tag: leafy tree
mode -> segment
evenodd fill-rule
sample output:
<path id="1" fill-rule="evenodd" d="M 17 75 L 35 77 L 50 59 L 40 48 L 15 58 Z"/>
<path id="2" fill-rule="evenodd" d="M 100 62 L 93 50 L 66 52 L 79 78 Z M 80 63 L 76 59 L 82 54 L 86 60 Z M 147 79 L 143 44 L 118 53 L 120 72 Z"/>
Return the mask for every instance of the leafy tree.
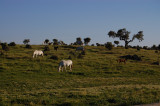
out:
<path id="1" fill-rule="evenodd" d="M 151 47 L 153 50 L 156 50 L 157 48 L 155 44 Z"/>
<path id="2" fill-rule="evenodd" d="M 141 48 L 138 44 L 136 48 L 139 52 Z"/>
<path id="3" fill-rule="evenodd" d="M 50 51 L 50 50 L 49 46 L 45 46 L 43 51 Z"/>
<path id="4" fill-rule="evenodd" d="M 79 45 L 83 45 L 83 43 L 80 37 L 79 37 L 77 38 L 76 39 L 76 44 Z"/>
<path id="5" fill-rule="evenodd" d="M 7 43 L 1 43 L 2 49 L 2 50 L 9 51 L 9 48 Z"/>
<path id="6" fill-rule="evenodd" d="M 139 31 L 137 34 L 133 35 L 132 39 L 128 38 L 130 37 L 130 32 L 128 31 L 124 28 L 125 29 L 119 29 L 117 32 L 117 33 L 113 31 L 109 31 L 108 36 L 109 34 L 109 37 L 115 38 L 119 38 L 119 39 L 124 41 L 125 43 L 125 47 L 127 50 L 128 47 L 128 45 L 131 41 L 132 43 L 135 39 L 135 38 L 139 40 L 139 42 L 145 39 L 143 39 L 144 34 L 143 36 L 143 31 Z"/>
<path id="7" fill-rule="evenodd" d="M 27 43 L 26 48 L 31 49 L 32 47 L 32 46 L 28 44 Z"/>
<path id="8" fill-rule="evenodd" d="M 44 43 L 48 44 L 49 43 L 49 39 L 45 39 Z"/>
<path id="9" fill-rule="evenodd" d="M 54 45 L 58 45 L 58 40 L 57 39 L 53 39 L 53 43 Z"/>
<path id="10" fill-rule="evenodd" d="M 85 45 L 88 45 L 89 41 L 90 43 L 91 38 L 87 37 L 88 38 L 84 38 L 84 41 Z"/>
<path id="11" fill-rule="evenodd" d="M 112 42 L 107 42 L 105 45 L 105 46 L 108 50 L 112 50 L 113 47 Z"/>
<path id="12" fill-rule="evenodd" d="M 24 39 L 23 43 L 26 44 L 28 44 L 30 41 L 30 39 Z"/>
<path id="13" fill-rule="evenodd" d="M 158 48 L 159 51 L 160 49 L 160 43 L 157 48 Z"/>
<path id="14" fill-rule="evenodd" d="M 96 46 L 100 46 L 100 44 L 98 43 L 96 43 Z"/>
<path id="15" fill-rule="evenodd" d="M 94 44 L 90 45 L 93 46 L 94 46 Z"/>
<path id="16" fill-rule="evenodd" d="M 8 44 L 8 46 L 16 46 L 16 43 L 14 42 L 10 42 L 12 43 Z"/>
<path id="17" fill-rule="evenodd" d="M 114 41 L 114 42 L 118 47 L 119 42 L 120 41 Z"/>

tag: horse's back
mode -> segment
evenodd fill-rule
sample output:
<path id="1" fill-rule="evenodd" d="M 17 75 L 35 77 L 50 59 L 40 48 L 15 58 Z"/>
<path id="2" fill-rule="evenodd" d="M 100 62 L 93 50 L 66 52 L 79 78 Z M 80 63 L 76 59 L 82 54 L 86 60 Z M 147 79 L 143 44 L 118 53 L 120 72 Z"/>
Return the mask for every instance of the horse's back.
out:
<path id="1" fill-rule="evenodd" d="M 63 60 L 58 64 L 64 66 L 65 65 L 69 66 L 70 64 L 71 66 L 73 62 L 71 61 L 73 60 Z"/>
<path id="2" fill-rule="evenodd" d="M 39 50 L 35 50 L 34 53 L 34 54 L 41 55 L 43 54 L 43 51 Z"/>

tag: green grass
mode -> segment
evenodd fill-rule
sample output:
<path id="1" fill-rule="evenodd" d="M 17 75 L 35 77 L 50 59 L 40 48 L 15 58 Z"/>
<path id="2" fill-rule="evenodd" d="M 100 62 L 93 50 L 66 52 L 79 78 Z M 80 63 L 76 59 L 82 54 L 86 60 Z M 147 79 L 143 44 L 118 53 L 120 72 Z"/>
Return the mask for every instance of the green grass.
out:
<path id="1" fill-rule="evenodd" d="M 151 64 L 157 60 L 158 56 L 153 50 L 144 50 L 138 51 L 135 49 L 114 48 L 110 51 L 106 50 L 105 47 L 96 47 L 86 46 L 86 55 L 84 55 L 82 59 L 77 58 L 79 52 L 75 52 L 76 46 L 60 46 L 60 49 L 58 51 L 54 51 L 52 46 L 50 46 L 51 51 L 45 52 L 47 56 L 35 58 L 33 60 L 32 55 L 34 50 L 37 49 L 43 50 L 44 46 L 42 45 L 32 45 L 32 49 L 26 49 L 24 45 L 18 45 L 15 47 L 10 47 L 10 51 L 3 51 L 5 55 L 0 55 L 0 105 L 119 105 L 123 106 L 141 104 L 145 104 L 152 103 L 160 101 L 160 66 Z M 58 72 L 58 64 L 62 59 L 66 59 L 70 56 L 72 57 L 73 65 L 73 72 Z M 121 56 L 128 55 L 133 55 L 135 54 L 142 57 L 142 61 L 128 60 L 126 64 L 119 64 L 115 61 Z M 56 60 L 50 59 L 51 55 L 56 55 L 60 59 Z M 72 51 L 75 55 L 71 54 Z M 1 52 L 3 50 L 0 48 Z"/>

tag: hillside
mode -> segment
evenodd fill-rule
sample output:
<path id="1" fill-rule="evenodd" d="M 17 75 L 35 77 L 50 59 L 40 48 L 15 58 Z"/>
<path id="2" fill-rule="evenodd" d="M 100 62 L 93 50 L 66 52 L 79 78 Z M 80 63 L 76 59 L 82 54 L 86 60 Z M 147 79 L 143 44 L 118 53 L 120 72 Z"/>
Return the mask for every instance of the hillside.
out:
<path id="1" fill-rule="evenodd" d="M 154 50 L 147 50 L 141 49 L 139 52 L 135 49 L 125 49 L 121 47 L 116 47 L 109 51 L 105 47 L 101 46 L 85 46 L 85 55 L 78 55 L 82 52 L 75 52 L 76 46 L 59 46 L 58 51 L 55 51 L 51 45 L 49 47 L 51 51 L 46 51 L 44 57 L 39 56 L 33 59 L 32 55 L 34 50 L 43 50 L 45 45 L 31 45 L 33 49 L 28 49 L 23 45 L 18 45 L 14 47 L 10 47 L 10 51 L 4 51 L 0 48 L 1 53 L 0 58 L 0 105 L 41 105 L 124 105 L 131 105 L 144 104 L 158 102 L 160 99 L 160 65 L 153 65 L 152 63 L 157 61 L 158 55 Z M 58 72 L 58 66 L 59 62 L 63 59 L 68 59 L 69 55 L 72 59 L 73 63 L 73 72 Z M 128 59 L 126 64 L 122 63 L 118 64 L 116 60 L 121 56 L 125 56 L 128 55 L 136 55 L 140 57 L 142 61 Z M 56 57 L 59 59 L 51 59 L 51 57 Z"/>

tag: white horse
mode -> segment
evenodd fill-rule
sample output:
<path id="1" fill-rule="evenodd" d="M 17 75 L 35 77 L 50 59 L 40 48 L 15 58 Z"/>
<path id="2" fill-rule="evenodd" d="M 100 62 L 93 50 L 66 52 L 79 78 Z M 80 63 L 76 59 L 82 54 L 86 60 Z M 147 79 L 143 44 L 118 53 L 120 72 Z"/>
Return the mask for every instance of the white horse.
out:
<path id="1" fill-rule="evenodd" d="M 43 51 L 39 50 L 35 50 L 33 54 L 33 59 L 36 55 L 37 58 L 38 55 L 42 55 L 43 57 Z"/>
<path id="2" fill-rule="evenodd" d="M 61 69 L 63 73 L 63 67 L 65 68 L 65 72 L 66 70 L 67 72 L 66 67 L 70 66 L 68 67 L 70 67 L 70 71 L 72 71 L 73 64 L 72 60 L 62 60 L 59 64 L 58 72 L 59 71 L 60 73 Z"/>

